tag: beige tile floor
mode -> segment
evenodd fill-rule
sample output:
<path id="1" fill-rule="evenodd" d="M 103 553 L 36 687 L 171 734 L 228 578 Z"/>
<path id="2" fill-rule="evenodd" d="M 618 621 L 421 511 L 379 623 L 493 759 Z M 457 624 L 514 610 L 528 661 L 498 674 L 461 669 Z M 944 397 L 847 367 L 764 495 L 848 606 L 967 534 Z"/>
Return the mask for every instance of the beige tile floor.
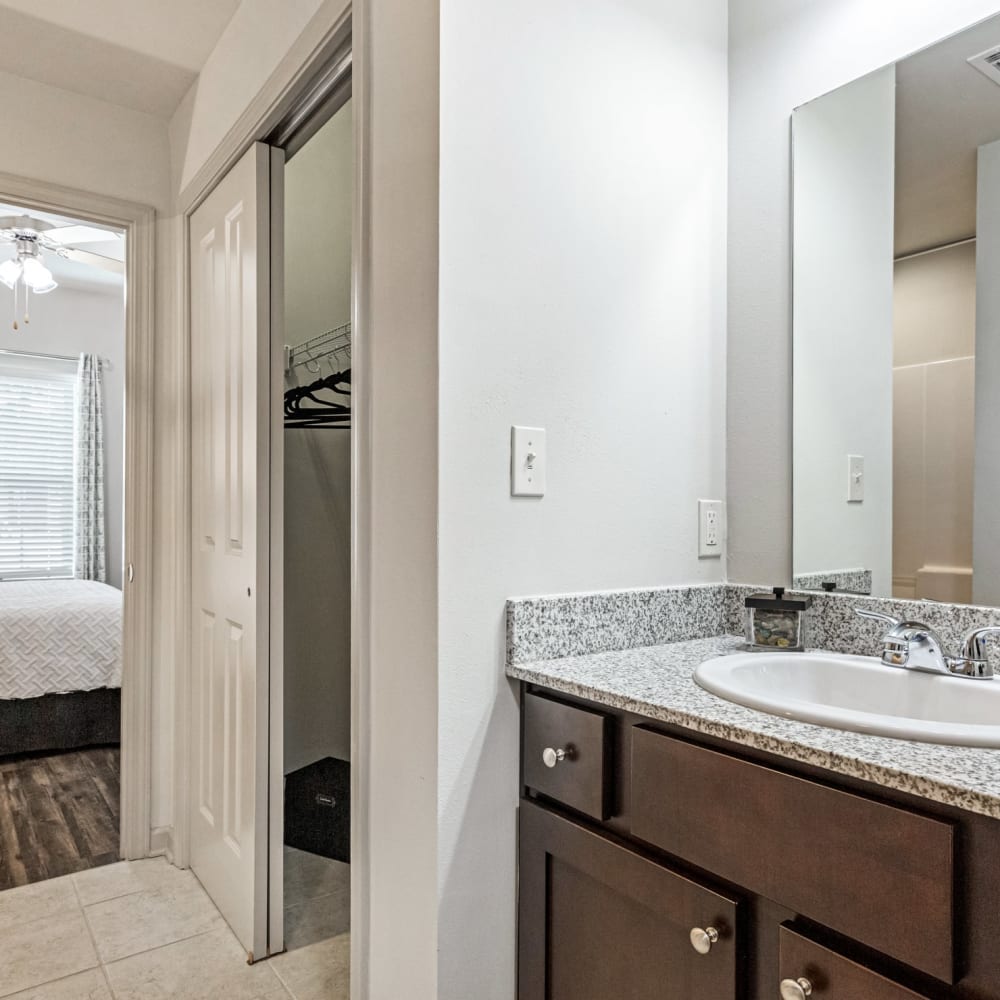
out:
<path id="1" fill-rule="evenodd" d="M 246 1000 L 348 1000 L 349 945 L 345 905 L 345 872 L 317 865 L 310 854 L 289 863 L 305 890 L 292 905 L 302 907 L 293 926 L 294 951 L 248 967 L 241 947 L 192 873 L 175 869 L 163 859 L 119 863 L 61 878 L 0 892 L 0 997 L 26 1000 Z"/>
<path id="2" fill-rule="evenodd" d="M 350 926 L 350 865 L 285 846 L 284 854 L 284 922 L 286 950 L 295 950 L 318 942 L 347 934 Z"/>

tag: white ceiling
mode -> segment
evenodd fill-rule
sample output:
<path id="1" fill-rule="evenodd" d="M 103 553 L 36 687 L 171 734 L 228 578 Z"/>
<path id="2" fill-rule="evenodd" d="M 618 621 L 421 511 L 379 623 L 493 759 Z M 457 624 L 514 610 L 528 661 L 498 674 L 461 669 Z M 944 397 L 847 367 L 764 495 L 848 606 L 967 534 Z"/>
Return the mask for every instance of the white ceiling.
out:
<path id="1" fill-rule="evenodd" d="M 0 70 L 159 116 L 169 117 L 197 76 L 241 0 L 125 0 L 0 0 Z"/>
<path id="2" fill-rule="evenodd" d="M 976 208 L 977 146 L 1000 139 L 1000 87 L 967 63 L 968 58 L 1000 44 L 1000 15 L 897 63 L 896 140 L 896 211 L 895 234 L 897 256 L 949 243 L 976 234 Z"/>
<path id="3" fill-rule="evenodd" d="M 101 268 L 67 260 L 54 253 L 43 251 L 44 262 L 60 285 L 95 292 L 121 295 L 124 291 L 124 276 L 107 271 Z M 25 215 L 59 226 L 82 224 L 94 227 L 93 222 L 24 208 L 0 202 L 0 216 Z M 118 260 L 124 261 L 126 245 L 124 235 L 117 237 L 110 230 L 108 242 L 100 241 L 79 245 L 84 249 Z M 2 242 L 0 246 L 0 261 L 15 257 L 15 251 L 11 245 Z M 0 285 L 0 300 L 10 294 L 6 288 Z M 56 289 L 49 294 L 58 295 L 60 289 Z"/>

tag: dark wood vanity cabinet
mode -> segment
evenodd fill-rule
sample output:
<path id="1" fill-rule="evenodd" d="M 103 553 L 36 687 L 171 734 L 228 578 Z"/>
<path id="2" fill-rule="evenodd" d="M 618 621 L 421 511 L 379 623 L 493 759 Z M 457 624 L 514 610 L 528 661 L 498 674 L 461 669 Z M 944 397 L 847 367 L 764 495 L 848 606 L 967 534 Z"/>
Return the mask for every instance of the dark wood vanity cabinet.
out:
<path id="1" fill-rule="evenodd" d="M 793 984 L 810 1000 L 907 1000 L 929 1000 L 926 994 L 914 992 L 864 966 L 820 945 L 783 925 L 780 929 L 779 974 L 779 992 L 782 985 Z"/>
<path id="2" fill-rule="evenodd" d="M 1000 822 L 645 719 L 524 685 L 519 862 L 518 1000 L 604 1000 L 610 995 L 641 1000 L 1000 1000 Z"/>
<path id="3" fill-rule="evenodd" d="M 523 802 L 519 819 L 520 839 L 519 892 L 521 951 L 518 1000 L 607 1000 L 610 996 L 635 1000 L 734 1000 L 738 997 L 736 945 L 739 907 L 734 899 L 712 891 L 578 823 L 529 802 Z M 697 933 L 701 952 L 692 947 L 692 928 Z"/>

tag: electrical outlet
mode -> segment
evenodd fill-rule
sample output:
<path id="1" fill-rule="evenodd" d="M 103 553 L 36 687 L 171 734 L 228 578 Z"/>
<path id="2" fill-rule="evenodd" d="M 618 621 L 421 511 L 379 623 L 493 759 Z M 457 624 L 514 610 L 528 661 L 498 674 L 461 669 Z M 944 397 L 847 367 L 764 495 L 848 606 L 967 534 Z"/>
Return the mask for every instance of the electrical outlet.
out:
<path id="1" fill-rule="evenodd" d="M 723 501 L 699 500 L 699 558 L 721 558 L 723 553 L 725 537 L 725 524 L 724 505 Z"/>

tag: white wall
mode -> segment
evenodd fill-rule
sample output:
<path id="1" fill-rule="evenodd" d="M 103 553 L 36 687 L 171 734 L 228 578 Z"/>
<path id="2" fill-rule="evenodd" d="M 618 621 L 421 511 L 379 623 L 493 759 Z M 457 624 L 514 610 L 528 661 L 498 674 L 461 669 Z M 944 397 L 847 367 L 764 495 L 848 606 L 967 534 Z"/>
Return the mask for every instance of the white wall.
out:
<path id="1" fill-rule="evenodd" d="M 284 431 L 285 456 L 284 695 L 285 774 L 326 756 L 350 760 L 351 666 L 351 563 L 351 438 L 348 430 L 321 428 L 291 428 Z M 353 112 L 349 102 L 288 163 L 285 172 L 285 343 L 294 346 L 349 321 L 351 314 L 351 235 L 353 200 Z M 286 385 L 306 384 L 332 371 L 324 360 L 319 374 L 300 367 Z"/>
<path id="2" fill-rule="evenodd" d="M 322 0 L 282 0 L 279 5 L 270 0 L 242 0 L 194 83 L 171 120 L 170 139 L 174 185 L 177 193 L 183 190 L 225 137 L 321 8 L 330 6 Z"/>
<path id="3" fill-rule="evenodd" d="M 871 570 L 873 594 L 890 597 L 892 570 L 892 420 L 894 177 L 895 154 L 895 69 L 891 67 L 868 76 L 797 110 L 793 119 L 794 171 L 794 247 L 793 572 L 796 576 L 853 567 Z M 848 455 L 864 457 L 865 496 L 861 502 L 848 502 Z"/>
<path id="4" fill-rule="evenodd" d="M 83 352 L 97 354 L 111 364 L 103 369 L 105 452 L 105 503 L 108 583 L 121 589 L 123 560 L 124 432 L 125 316 L 123 294 L 112 289 L 89 291 L 63 285 L 51 293 L 31 298 L 31 323 L 14 332 L 7 317 L 13 316 L 12 305 L 13 294 L 5 288 L 0 288 L 0 350 L 25 351 L 64 356 L 76 356 Z"/>
<path id="5" fill-rule="evenodd" d="M 978 157 L 976 292 L 975 456 L 973 548 L 973 598 L 976 604 L 1000 605 L 1000 520 L 997 516 L 997 499 L 1000 488 L 1000 450 L 997 446 L 996 429 L 1000 424 L 1000 335 L 1000 285 L 996 279 L 1000 262 L 1000 141 L 980 147 Z"/>
<path id="6" fill-rule="evenodd" d="M 731 579 L 788 581 L 791 570 L 791 418 L 790 177 L 789 120 L 793 108 L 998 11 L 997 0 L 952 0 L 948 3 L 898 0 L 730 0 L 729 201 L 729 309 L 727 438 L 729 511 L 729 571 Z"/>
<path id="7" fill-rule="evenodd" d="M 969 603 L 971 599 L 976 308 L 976 245 L 970 243 L 896 262 L 894 286 L 893 459 L 893 596 Z"/>
<path id="8" fill-rule="evenodd" d="M 441 124 L 439 759 L 440 1000 L 509 1000 L 514 994 L 518 714 L 514 688 L 504 678 L 504 599 L 511 595 L 723 579 L 723 565 L 697 559 L 697 498 L 721 496 L 724 486 L 726 8 L 722 0 L 693 5 L 682 0 L 626 0 L 598 4 L 464 1 L 442 3 Z M 517 422 L 548 428 L 548 495 L 542 500 L 510 499 L 509 427 Z"/>

